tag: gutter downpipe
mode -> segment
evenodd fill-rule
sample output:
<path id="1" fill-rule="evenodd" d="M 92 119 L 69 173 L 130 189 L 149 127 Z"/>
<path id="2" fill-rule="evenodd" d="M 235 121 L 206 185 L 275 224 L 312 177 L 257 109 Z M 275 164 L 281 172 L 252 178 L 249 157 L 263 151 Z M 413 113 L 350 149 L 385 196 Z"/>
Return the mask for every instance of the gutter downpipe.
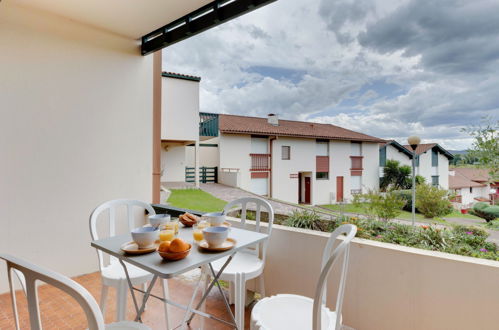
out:
<path id="1" fill-rule="evenodd" d="M 272 185 L 273 179 L 272 181 L 273 173 L 273 141 L 277 139 L 277 137 L 275 136 L 269 138 L 269 144 L 270 144 L 269 148 L 270 152 L 269 167 L 269 198 L 273 198 L 273 192 Z"/>

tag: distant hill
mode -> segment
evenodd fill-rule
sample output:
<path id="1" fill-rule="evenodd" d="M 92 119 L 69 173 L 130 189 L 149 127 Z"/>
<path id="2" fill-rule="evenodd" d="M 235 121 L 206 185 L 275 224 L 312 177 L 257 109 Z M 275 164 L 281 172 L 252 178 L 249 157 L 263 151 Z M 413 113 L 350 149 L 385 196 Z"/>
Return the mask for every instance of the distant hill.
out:
<path id="1" fill-rule="evenodd" d="M 467 150 L 448 150 L 451 154 L 456 155 L 460 154 L 462 155 L 467 154 Z"/>

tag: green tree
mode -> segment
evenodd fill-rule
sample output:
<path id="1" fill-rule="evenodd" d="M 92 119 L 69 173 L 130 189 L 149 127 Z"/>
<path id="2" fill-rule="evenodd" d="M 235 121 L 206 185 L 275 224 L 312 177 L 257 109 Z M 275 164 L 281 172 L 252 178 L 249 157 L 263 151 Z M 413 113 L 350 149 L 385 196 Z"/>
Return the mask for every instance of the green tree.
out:
<path id="1" fill-rule="evenodd" d="M 463 130 L 473 137 L 473 141 L 471 149 L 468 150 L 468 154 L 470 158 L 475 158 L 477 161 L 480 167 L 488 169 L 491 181 L 499 181 L 499 120 L 495 121 L 490 117 L 485 117 L 479 125 L 466 128 Z"/>
<path id="2" fill-rule="evenodd" d="M 380 187 L 381 191 L 393 190 L 408 189 L 412 189 L 412 176 L 411 178 L 412 171 L 410 166 L 406 165 L 400 165 L 400 162 L 395 160 L 387 160 L 386 164 L 383 170 L 383 176 L 380 183 Z M 416 182 L 419 184 L 424 182 L 424 178 L 418 175 L 416 178 Z"/>

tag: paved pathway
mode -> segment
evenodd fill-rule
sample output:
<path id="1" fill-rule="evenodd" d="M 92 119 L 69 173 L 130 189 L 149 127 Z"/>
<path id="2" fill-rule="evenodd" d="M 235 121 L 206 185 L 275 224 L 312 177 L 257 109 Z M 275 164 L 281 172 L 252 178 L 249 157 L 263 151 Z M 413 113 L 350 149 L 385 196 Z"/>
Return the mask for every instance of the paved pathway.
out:
<path id="1" fill-rule="evenodd" d="M 253 194 L 247 191 L 232 187 L 221 184 L 211 183 L 205 184 L 200 184 L 200 188 L 216 197 L 225 201 L 231 201 L 239 198 L 250 197 L 263 197 L 258 195 Z M 290 213 L 295 210 L 301 210 L 302 208 L 284 203 L 272 200 L 267 199 L 274 209 L 275 214 L 282 214 L 286 215 Z"/>

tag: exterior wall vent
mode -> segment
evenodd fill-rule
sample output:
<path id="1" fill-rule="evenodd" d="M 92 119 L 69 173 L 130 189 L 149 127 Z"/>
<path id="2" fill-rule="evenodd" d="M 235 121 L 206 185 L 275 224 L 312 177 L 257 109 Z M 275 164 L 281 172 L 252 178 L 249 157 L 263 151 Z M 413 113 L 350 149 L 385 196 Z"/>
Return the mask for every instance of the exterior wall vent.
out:
<path id="1" fill-rule="evenodd" d="M 277 115 L 275 114 L 268 114 L 268 123 L 274 126 L 279 126 L 279 120 Z"/>

